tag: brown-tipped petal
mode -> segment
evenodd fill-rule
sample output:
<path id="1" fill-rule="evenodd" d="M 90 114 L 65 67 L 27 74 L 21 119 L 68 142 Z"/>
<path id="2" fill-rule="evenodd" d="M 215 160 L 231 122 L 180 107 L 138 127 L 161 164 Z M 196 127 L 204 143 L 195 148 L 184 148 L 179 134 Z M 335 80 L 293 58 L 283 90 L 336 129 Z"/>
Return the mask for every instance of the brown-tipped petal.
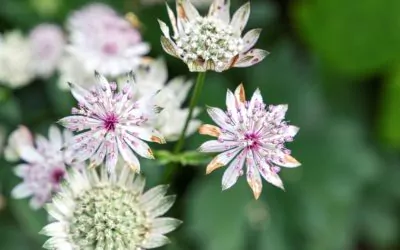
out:
<path id="1" fill-rule="evenodd" d="M 176 45 L 169 39 L 163 36 L 161 36 L 161 43 L 162 47 L 166 53 L 170 54 L 172 56 L 179 58 L 179 56 L 177 52 Z"/>
<path id="2" fill-rule="evenodd" d="M 223 21 L 228 24 L 230 21 L 230 0 L 214 0 L 209 9 L 208 16 L 212 16 L 217 18 Z"/>
<path id="3" fill-rule="evenodd" d="M 90 163 L 88 167 L 89 169 L 93 169 L 97 167 L 97 164 L 93 161 L 91 162 Z"/>
<path id="4" fill-rule="evenodd" d="M 252 180 L 248 180 L 248 183 L 253 192 L 253 194 L 256 200 L 258 200 L 261 194 L 262 190 L 262 184 L 261 179 L 250 179 Z"/>
<path id="5" fill-rule="evenodd" d="M 128 12 L 125 16 L 125 19 L 135 28 L 141 28 L 142 26 L 142 24 L 137 16 L 137 15 L 132 12 Z"/>
<path id="6" fill-rule="evenodd" d="M 151 141 L 155 142 L 159 144 L 165 144 L 166 142 L 164 138 L 155 136 L 152 136 L 151 139 Z"/>
<path id="7" fill-rule="evenodd" d="M 198 132 L 203 135 L 207 135 L 215 137 L 219 137 L 221 133 L 221 131 L 219 127 L 212 125 L 206 124 L 199 126 Z"/>
<path id="8" fill-rule="evenodd" d="M 238 101 L 242 103 L 246 103 L 245 90 L 242 82 L 236 89 L 235 91 L 235 95 Z"/>
<path id="9" fill-rule="evenodd" d="M 128 167 L 135 173 L 140 173 L 140 169 L 137 165 L 133 164 L 128 164 Z"/>
<path id="10" fill-rule="evenodd" d="M 167 3 L 166 1 L 165 5 L 166 4 L 168 14 L 172 27 L 174 34 L 174 36 L 178 34 L 177 24 L 177 20 L 176 20 L 174 12 L 172 10 Z"/>
<path id="11" fill-rule="evenodd" d="M 148 151 L 149 159 L 155 159 L 154 156 L 153 152 L 149 147 Z"/>
<path id="12" fill-rule="evenodd" d="M 215 170 L 222 167 L 223 166 L 225 165 L 223 164 L 222 163 L 218 161 L 218 157 L 215 157 L 208 165 L 206 170 L 206 174 L 209 174 Z"/>
<path id="13" fill-rule="evenodd" d="M 235 63 L 233 66 L 234 67 L 249 67 L 256 64 L 260 62 L 268 55 L 269 55 L 269 52 L 259 49 L 251 49 L 251 50 L 243 54 L 240 54 L 239 58 Z"/>
<path id="14" fill-rule="evenodd" d="M 301 165 L 302 164 L 295 159 L 295 158 L 290 155 L 286 154 L 283 159 L 283 162 L 278 164 L 281 166 L 286 167 L 297 167 Z"/>

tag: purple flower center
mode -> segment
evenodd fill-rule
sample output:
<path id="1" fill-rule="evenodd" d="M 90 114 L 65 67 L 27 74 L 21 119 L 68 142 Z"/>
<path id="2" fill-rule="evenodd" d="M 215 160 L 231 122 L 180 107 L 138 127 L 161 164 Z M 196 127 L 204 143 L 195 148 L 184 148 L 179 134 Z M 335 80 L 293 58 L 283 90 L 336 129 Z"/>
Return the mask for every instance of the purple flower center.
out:
<path id="1" fill-rule="evenodd" d="M 113 42 L 108 43 L 104 44 L 102 50 L 103 48 L 103 52 L 109 55 L 115 55 L 118 51 L 118 45 L 115 43 Z"/>
<path id="2" fill-rule="evenodd" d="M 110 113 L 112 114 L 109 114 L 105 117 L 103 125 L 106 130 L 109 131 L 114 131 L 116 126 L 116 123 L 118 123 L 118 119 L 116 115 L 114 113 Z"/>
<path id="3" fill-rule="evenodd" d="M 257 149 L 260 145 L 259 140 L 259 136 L 257 134 L 253 133 L 246 133 L 244 137 L 247 143 L 247 147 L 250 149 Z"/>
<path id="4" fill-rule="evenodd" d="M 64 169 L 58 168 L 56 168 L 56 170 L 55 168 L 51 174 L 51 181 L 55 184 L 59 184 L 62 180 L 65 174 L 65 173 Z"/>

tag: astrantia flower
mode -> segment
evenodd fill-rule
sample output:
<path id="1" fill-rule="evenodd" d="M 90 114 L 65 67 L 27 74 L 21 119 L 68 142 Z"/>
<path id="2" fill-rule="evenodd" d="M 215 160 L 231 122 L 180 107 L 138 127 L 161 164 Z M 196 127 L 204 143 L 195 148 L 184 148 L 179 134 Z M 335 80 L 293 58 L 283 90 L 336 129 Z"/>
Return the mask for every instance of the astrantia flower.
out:
<path id="1" fill-rule="evenodd" d="M 66 169 L 66 165 L 71 163 L 72 152 L 68 151 L 61 151 L 62 145 L 67 141 L 72 138 L 72 133 L 66 130 L 62 133 L 57 127 L 53 126 L 49 128 L 49 140 L 39 134 L 34 142 L 27 143 L 18 147 L 18 153 L 20 158 L 23 162 L 15 167 L 15 174 L 19 177 L 23 179 L 23 182 L 15 187 L 12 191 L 12 196 L 17 199 L 33 196 L 30 202 L 32 208 L 37 209 L 43 206 L 50 198 L 53 192 L 58 190 L 60 183 L 64 176 Z M 80 166 L 72 166 L 78 168 Z"/>
<path id="2" fill-rule="evenodd" d="M 18 88 L 29 84 L 35 75 L 32 65 L 32 55 L 28 39 L 22 35 L 22 33 L 18 31 L 14 31 L 7 33 L 2 37 L 0 35 L 0 83 L 6 84 L 9 88 Z"/>
<path id="3" fill-rule="evenodd" d="M 122 249 L 126 250 L 149 249 L 159 247 L 169 243 L 169 239 L 163 235 L 172 231 L 182 223 L 178 219 L 160 217 L 168 211 L 174 202 L 176 196 L 165 196 L 168 186 L 157 186 L 144 193 L 144 179 L 140 176 L 135 177 L 133 173 L 126 168 L 116 175 L 109 177 L 102 167 L 100 177 L 93 168 L 83 173 L 76 171 L 69 172 L 59 194 L 53 198 L 53 202 L 46 207 L 47 211 L 56 221 L 44 227 L 41 233 L 51 237 L 44 245 L 46 249 Z"/>
<path id="4" fill-rule="evenodd" d="M 256 29 L 250 30 L 242 39 L 241 35 L 250 15 L 250 3 L 246 3 L 235 13 L 231 20 L 229 11 L 230 5 L 230 0 L 214 0 L 207 16 L 202 17 L 189 0 L 177 0 L 177 20 L 171 9 L 167 6 L 169 17 L 172 24 L 173 34 L 171 38 L 168 26 L 164 22 L 159 21 L 162 32 L 161 43 L 165 51 L 169 54 L 175 57 L 180 58 L 188 65 L 190 71 L 202 72 L 209 70 L 220 72 L 233 67 L 247 67 L 255 64 L 263 60 L 268 53 L 267 51 L 252 48 L 258 40 L 261 29 Z"/>
<path id="5" fill-rule="evenodd" d="M 30 33 L 29 38 L 30 47 L 32 52 L 32 64 L 35 72 L 38 76 L 46 78 L 52 74 L 56 68 L 59 62 L 63 52 L 65 44 L 65 41 L 63 33 L 60 27 L 56 25 L 50 24 L 40 24 L 33 29 Z"/>
<path id="6" fill-rule="evenodd" d="M 163 108 L 163 110 L 157 117 L 151 125 L 160 131 L 164 136 L 167 141 L 172 141 L 177 140 L 184 126 L 185 120 L 188 114 L 188 109 L 181 109 L 182 106 L 192 85 L 192 81 L 188 80 L 183 77 L 177 77 L 171 80 L 167 84 L 168 75 L 166 63 L 163 59 L 158 59 L 149 62 L 149 63 L 140 67 L 138 71 L 136 71 L 135 78 L 137 85 L 139 97 L 148 95 L 156 91 L 161 89 L 157 96 L 156 103 L 159 106 Z M 189 124 L 187 135 L 193 134 L 200 125 L 200 121 L 193 119 Z M 195 115 L 200 111 L 196 108 Z"/>
<path id="7" fill-rule="evenodd" d="M 136 100 L 134 97 L 134 84 L 133 76 L 130 74 L 126 82 L 120 91 L 117 90 L 117 84 L 114 82 L 109 83 L 106 78 L 96 72 L 97 84 L 92 87 L 91 90 L 87 90 L 75 84 L 70 83 L 71 91 L 76 100 L 79 102 L 78 107 L 72 109 L 72 115 L 60 120 L 61 124 L 73 131 L 81 132 L 73 138 L 72 142 L 68 146 L 77 151 L 74 159 L 78 162 L 82 162 L 90 158 L 93 166 L 97 166 L 103 163 L 104 159 L 106 168 L 111 172 L 114 171 L 118 158 L 119 153 L 128 165 L 135 171 L 140 171 L 140 164 L 134 152 L 143 157 L 153 159 L 153 153 L 147 144 L 141 140 L 151 141 L 159 143 L 165 143 L 164 139 L 160 133 L 148 125 L 155 117 L 160 110 L 154 103 L 154 93 Z"/>
<path id="8" fill-rule="evenodd" d="M 68 52 L 75 56 L 90 73 L 96 70 L 105 75 L 115 77 L 128 72 L 135 70 L 142 60 L 142 56 L 148 53 L 150 48 L 148 44 L 142 41 L 141 34 L 127 20 L 120 16 L 113 10 L 105 5 L 97 4 L 87 6 L 73 14 L 68 21 L 68 25 L 70 45 L 68 45 Z"/>
<path id="9" fill-rule="evenodd" d="M 210 5 L 213 1 L 214 0 L 191 0 L 191 3 L 195 6 L 200 8 L 204 8 Z M 147 6 L 152 5 L 164 3 L 167 1 L 163 0 L 141 0 L 141 2 L 142 4 Z"/>
<path id="10" fill-rule="evenodd" d="M 280 166 L 291 168 L 300 166 L 300 163 L 290 155 L 291 151 L 285 148 L 284 143 L 292 141 L 299 128 L 288 124 L 283 120 L 287 109 L 287 105 L 266 106 L 258 89 L 254 93 L 250 101 L 246 101 L 243 85 L 241 85 L 236 89 L 235 94 L 228 90 L 226 99 L 227 111 L 225 112 L 218 108 L 209 107 L 208 112 L 211 117 L 218 126 L 208 125 L 202 125 L 199 130 L 200 134 L 205 134 L 217 137 L 217 140 L 206 141 L 199 149 L 202 152 L 222 152 L 215 157 L 207 167 L 207 174 L 217 169 L 230 163 L 223 176 L 222 183 L 223 190 L 227 189 L 234 185 L 239 177 L 243 174 L 243 165 L 246 166 L 247 181 L 252 189 L 256 200 L 260 196 L 262 189 L 262 183 L 260 175 L 268 182 L 283 189 L 283 184 L 278 174 L 280 170 Z"/>

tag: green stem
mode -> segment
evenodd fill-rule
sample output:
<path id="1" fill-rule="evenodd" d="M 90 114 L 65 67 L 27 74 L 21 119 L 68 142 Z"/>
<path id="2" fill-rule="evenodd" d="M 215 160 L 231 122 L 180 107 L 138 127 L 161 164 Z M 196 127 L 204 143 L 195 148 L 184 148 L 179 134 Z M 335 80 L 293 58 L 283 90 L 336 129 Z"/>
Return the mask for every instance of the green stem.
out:
<path id="1" fill-rule="evenodd" d="M 194 108 L 196 107 L 197 103 L 203 88 L 206 72 L 199 72 L 198 75 L 195 85 L 195 87 L 190 100 L 189 108 L 189 112 L 185 122 L 184 127 L 180 136 L 180 137 L 173 150 L 173 153 L 176 154 L 180 153 L 183 148 L 184 144 L 185 136 L 187 132 L 188 127 L 193 115 Z M 170 179 L 175 170 L 178 167 L 177 164 L 172 163 L 167 165 L 167 168 L 164 177 L 164 181 L 170 181 Z"/>
<path id="2" fill-rule="evenodd" d="M 179 153 L 182 149 L 184 145 L 185 136 L 190 122 L 192 118 L 194 109 L 197 104 L 199 98 L 204 84 L 205 76 L 206 72 L 199 72 L 195 86 L 195 88 L 190 101 L 189 112 L 187 117 L 185 123 L 183 130 L 177 143 L 174 148 L 173 153 L 175 154 Z"/>

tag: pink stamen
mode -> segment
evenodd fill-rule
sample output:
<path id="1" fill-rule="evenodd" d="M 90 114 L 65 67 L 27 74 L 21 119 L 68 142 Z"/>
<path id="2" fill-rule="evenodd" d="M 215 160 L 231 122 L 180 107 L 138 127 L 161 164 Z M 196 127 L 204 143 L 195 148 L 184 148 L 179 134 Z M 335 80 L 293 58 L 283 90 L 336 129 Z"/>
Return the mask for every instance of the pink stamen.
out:
<path id="1" fill-rule="evenodd" d="M 51 181 L 55 184 L 59 184 L 62 180 L 65 174 L 65 170 L 64 170 L 60 168 L 56 168 L 56 170 L 55 168 L 51 174 Z"/>
<path id="2" fill-rule="evenodd" d="M 109 114 L 108 114 L 104 120 L 103 127 L 108 131 L 114 131 L 116 126 L 116 123 L 118 123 L 118 119 L 116 115 L 113 113 Z"/>

